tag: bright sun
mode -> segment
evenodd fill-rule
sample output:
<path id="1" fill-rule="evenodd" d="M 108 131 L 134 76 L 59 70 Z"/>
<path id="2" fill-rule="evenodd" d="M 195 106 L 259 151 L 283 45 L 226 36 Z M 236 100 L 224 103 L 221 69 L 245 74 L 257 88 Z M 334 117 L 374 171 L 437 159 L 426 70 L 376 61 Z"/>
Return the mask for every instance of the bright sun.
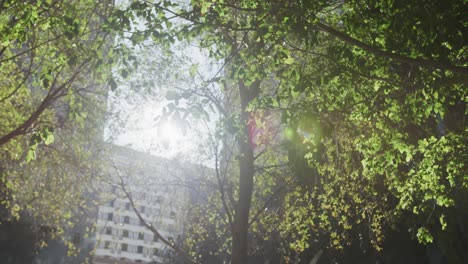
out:
<path id="1" fill-rule="evenodd" d="M 182 135 L 181 128 L 180 128 L 172 122 L 167 121 L 162 123 L 159 127 L 159 135 L 162 140 L 168 142 L 173 143 L 181 139 Z"/>

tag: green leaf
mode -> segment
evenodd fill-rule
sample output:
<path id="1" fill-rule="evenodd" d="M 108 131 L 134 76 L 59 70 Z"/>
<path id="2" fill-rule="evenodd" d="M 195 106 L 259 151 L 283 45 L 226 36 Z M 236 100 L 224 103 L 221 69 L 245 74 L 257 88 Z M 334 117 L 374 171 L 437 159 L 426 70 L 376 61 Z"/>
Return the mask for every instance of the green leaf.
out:
<path id="1" fill-rule="evenodd" d="M 416 235 L 419 242 L 423 244 L 428 244 L 433 242 L 433 237 L 429 231 L 424 227 L 422 227 L 418 229 L 417 235 Z"/>
<path id="2" fill-rule="evenodd" d="M 31 146 L 28 151 L 26 155 L 26 159 L 25 157 L 26 163 L 30 163 L 29 162 L 36 159 L 36 152 L 37 144 L 36 144 L 32 146 Z"/>
<path id="3" fill-rule="evenodd" d="M 47 145 L 49 145 L 53 143 L 54 141 L 54 135 L 52 133 L 48 133 L 50 134 L 47 134 L 45 139 L 44 142 Z"/>
<path id="4" fill-rule="evenodd" d="M 289 65 L 294 63 L 295 61 L 296 60 L 292 57 L 288 57 L 288 58 L 284 60 L 284 63 Z"/>

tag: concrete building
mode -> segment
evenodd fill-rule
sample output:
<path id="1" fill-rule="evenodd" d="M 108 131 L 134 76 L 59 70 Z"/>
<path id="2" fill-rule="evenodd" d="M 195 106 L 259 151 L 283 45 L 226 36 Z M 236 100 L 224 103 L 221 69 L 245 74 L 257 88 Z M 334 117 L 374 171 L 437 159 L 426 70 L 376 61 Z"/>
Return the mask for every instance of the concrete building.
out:
<path id="1" fill-rule="evenodd" d="M 192 202 L 191 193 L 187 186 L 192 186 L 188 182 L 192 179 L 203 176 L 209 169 L 187 164 L 182 164 L 175 160 L 169 160 L 152 156 L 141 152 L 121 147 L 113 147 L 111 151 L 111 159 L 109 163 L 109 182 L 103 188 L 103 198 L 105 203 L 99 206 L 96 227 L 96 244 L 93 262 L 97 264 L 112 263 L 168 263 L 173 255 L 169 247 L 157 239 L 151 231 L 147 229 L 137 216 L 128 198 L 122 190 L 122 185 L 130 193 L 136 208 L 145 221 L 155 227 L 163 237 L 172 242 L 178 243 L 183 239 L 184 223 L 184 209 Z"/>

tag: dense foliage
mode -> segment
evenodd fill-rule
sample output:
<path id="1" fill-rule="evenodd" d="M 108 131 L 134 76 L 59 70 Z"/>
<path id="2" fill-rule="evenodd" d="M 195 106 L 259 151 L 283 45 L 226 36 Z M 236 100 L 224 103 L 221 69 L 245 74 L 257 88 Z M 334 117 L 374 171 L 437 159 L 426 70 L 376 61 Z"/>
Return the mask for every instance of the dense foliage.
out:
<path id="1" fill-rule="evenodd" d="M 53 230 L 48 236 L 63 235 L 65 229 L 72 229 L 83 220 L 91 197 L 87 195 L 95 179 L 98 164 L 96 157 L 102 132 L 106 93 L 106 88 L 101 84 L 106 81 L 109 72 L 107 47 L 112 44 L 110 32 L 104 25 L 105 19 L 110 19 L 113 6 L 112 1 L 0 1 L 0 189 L 1 211 L 0 222 L 6 226 L 9 222 L 24 221 L 39 233 L 42 227 Z"/>
<path id="2" fill-rule="evenodd" d="M 205 202 L 189 212 L 191 219 L 184 247 L 196 262 L 219 262 L 231 260 L 233 264 L 271 260 L 284 263 L 315 260 L 338 261 L 349 249 L 377 256 L 395 234 L 403 234 L 423 244 L 433 244 L 450 263 L 464 263 L 468 258 L 462 247 L 468 240 L 463 230 L 467 225 L 468 161 L 466 116 L 468 72 L 465 4 L 462 0 L 442 1 L 321 1 L 193 0 L 189 3 L 182 1 L 134 1 L 108 12 L 112 6 L 92 1 L 40 1 L 26 5 L 12 1 L 3 1 L 0 13 L 0 117 L 4 125 L 0 129 L 0 142 L 3 204 L 9 209 L 9 216 L 18 216 L 18 212 L 33 203 L 20 203 L 18 196 L 39 201 L 56 212 L 62 210 L 49 205 L 57 203 L 72 209 L 69 193 L 52 191 L 63 190 L 81 174 L 58 181 L 48 164 L 87 160 L 72 165 L 89 172 L 93 166 L 83 153 L 84 144 L 71 145 L 81 129 L 89 129 L 86 112 L 93 104 L 84 94 L 95 91 L 95 83 L 86 82 L 91 75 L 97 82 L 107 80 L 111 89 L 116 89 L 117 81 L 141 70 L 136 54 L 144 54 L 145 45 L 157 46 L 168 61 L 184 43 L 199 47 L 219 69 L 209 76 L 195 64 L 181 67 L 189 72 L 176 77 L 189 79 L 186 87 L 173 87 L 166 94 L 169 103 L 164 113 L 179 120 L 189 118 L 209 119 L 208 108 L 219 115 L 217 129 L 207 152 L 214 156 L 215 175 L 202 184 Z M 108 31 L 118 34 L 118 44 L 105 54 Z M 116 58 L 113 73 L 103 65 L 109 57 Z M 63 135 L 63 142 L 53 143 L 53 131 Z M 63 119 L 76 121 L 71 127 L 60 128 Z M 53 212 L 49 221 L 66 221 Z M 32 173 L 51 177 L 30 179 Z M 35 154 L 42 151 L 45 157 L 34 160 Z M 142 91 L 151 91 L 152 87 L 140 87 Z M 20 186 L 31 185 L 21 193 Z M 150 86 L 152 82 L 141 82 L 142 86 Z"/>
<path id="3" fill-rule="evenodd" d="M 407 1 L 226 1 L 193 1 L 188 5 L 171 2 L 134 2 L 122 15 L 130 21 L 136 17 L 145 23 L 145 28 L 134 28 L 129 21 L 127 30 L 135 32 L 130 39 L 138 43 L 138 36 L 152 37 L 153 41 L 167 47 L 176 41 L 188 41 L 206 49 L 212 59 L 224 61 L 224 68 L 191 94 L 206 98 L 205 103 L 214 105 L 222 115 L 221 134 L 237 142 L 238 168 L 221 170 L 218 190 L 211 201 L 224 209 L 216 211 L 195 229 L 194 244 L 208 243 L 203 254 L 231 255 L 232 263 L 245 263 L 247 254 L 253 256 L 268 245 L 255 239 L 256 228 L 267 228 L 260 232 L 279 231 L 282 242 L 272 246 L 300 253 L 309 248 L 332 250 L 344 250 L 357 240 L 363 250 L 381 250 L 386 236 L 394 230 L 406 230 L 422 243 L 437 243 L 446 258 L 455 263 L 467 258 L 459 249 L 448 246 L 467 240 L 453 235 L 466 221 L 467 168 L 466 87 L 468 75 L 463 1 L 429 2 Z M 279 140 L 261 148 L 248 143 L 250 117 L 259 111 L 281 114 L 284 145 Z M 274 195 L 275 217 L 269 217 L 268 209 L 258 218 L 252 208 L 261 207 L 262 200 L 269 201 L 268 195 Z M 265 174 L 257 168 L 279 163 L 289 160 L 289 170 L 278 170 Z M 216 98 L 205 88 L 214 83 L 223 90 L 224 97 Z M 226 245 L 211 246 L 205 239 L 220 230 L 215 239 L 225 240 Z M 278 193 L 270 190 L 279 188 L 292 174 L 296 178 Z M 249 220 L 272 219 L 258 227 L 251 226 Z M 275 159 L 258 159 L 258 155 L 275 152 Z M 220 217 L 225 221 L 217 228 L 210 224 Z M 185 91 L 176 99 L 185 98 L 196 104 Z M 277 221 L 281 222 L 278 231 L 268 225 Z M 233 237 L 225 237 L 226 227 Z M 279 151 L 279 145 L 287 146 Z"/>

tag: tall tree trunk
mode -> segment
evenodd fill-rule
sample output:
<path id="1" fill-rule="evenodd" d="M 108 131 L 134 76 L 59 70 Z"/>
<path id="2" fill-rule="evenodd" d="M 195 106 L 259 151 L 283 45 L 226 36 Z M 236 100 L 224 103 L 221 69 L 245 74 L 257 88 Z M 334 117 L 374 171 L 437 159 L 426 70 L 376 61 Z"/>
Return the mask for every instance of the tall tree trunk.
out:
<path id="1" fill-rule="evenodd" d="M 250 145 L 248 124 L 250 115 L 247 111 L 247 107 L 250 102 L 257 97 L 259 93 L 260 81 L 255 82 L 249 86 L 245 86 L 242 80 L 239 83 L 239 93 L 241 102 L 242 136 L 238 137 L 239 153 L 239 196 L 233 221 L 232 232 L 232 236 L 233 240 L 232 245 L 231 264 L 246 264 L 248 257 L 248 227 L 253 188 L 254 168 L 254 154 L 252 146 Z"/>
<path id="2" fill-rule="evenodd" d="M 254 171 L 253 164 L 254 159 L 253 155 L 253 151 L 248 142 L 240 142 L 240 154 L 241 156 L 239 160 L 240 173 L 239 177 L 239 197 L 233 224 L 233 240 L 231 264 L 243 264 L 247 263 L 248 249 L 248 223 L 252 196 Z"/>

